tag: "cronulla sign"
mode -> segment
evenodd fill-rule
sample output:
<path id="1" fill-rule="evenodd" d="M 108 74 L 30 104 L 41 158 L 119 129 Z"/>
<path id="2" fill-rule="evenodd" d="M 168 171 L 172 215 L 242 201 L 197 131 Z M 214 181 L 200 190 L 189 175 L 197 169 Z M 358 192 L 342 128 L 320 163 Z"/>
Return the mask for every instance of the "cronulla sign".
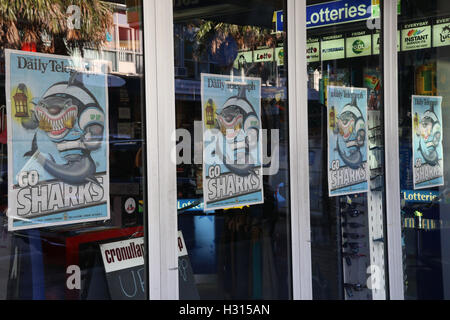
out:
<path id="1" fill-rule="evenodd" d="M 352 22 L 366 20 L 372 18 L 372 0 L 339 0 L 320 4 L 307 6 L 307 28 L 312 28 Z"/>

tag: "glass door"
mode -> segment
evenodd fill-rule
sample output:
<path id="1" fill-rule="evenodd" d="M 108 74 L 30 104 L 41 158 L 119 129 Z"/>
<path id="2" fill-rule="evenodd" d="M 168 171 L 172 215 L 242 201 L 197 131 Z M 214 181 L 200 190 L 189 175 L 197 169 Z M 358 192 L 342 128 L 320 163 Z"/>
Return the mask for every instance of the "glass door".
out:
<path id="1" fill-rule="evenodd" d="M 450 96 L 449 86 L 450 58 L 450 4 L 446 1 L 415 1 L 403 0 L 401 7 L 401 14 L 399 18 L 398 35 L 401 43 L 398 62 L 399 74 L 399 119 L 401 203 L 404 280 L 405 299 L 411 300 L 437 299 L 450 299 L 450 282 L 449 217 L 448 167 L 449 117 L 448 107 Z"/>
<path id="2" fill-rule="evenodd" d="M 341 1 L 326 1 L 308 0 L 307 5 L 307 52 L 309 133 L 311 246 L 313 299 L 352 300 L 385 300 L 388 296 L 386 265 L 384 128 L 383 77 L 381 39 L 382 2 L 369 0 Z"/>
<path id="3" fill-rule="evenodd" d="M 263 0 L 241 1 L 228 0 L 224 1 L 174 1 L 175 90 L 176 97 L 178 202 L 180 299 L 292 299 L 289 158 L 287 75 L 286 14 L 286 2 L 281 0 Z"/>

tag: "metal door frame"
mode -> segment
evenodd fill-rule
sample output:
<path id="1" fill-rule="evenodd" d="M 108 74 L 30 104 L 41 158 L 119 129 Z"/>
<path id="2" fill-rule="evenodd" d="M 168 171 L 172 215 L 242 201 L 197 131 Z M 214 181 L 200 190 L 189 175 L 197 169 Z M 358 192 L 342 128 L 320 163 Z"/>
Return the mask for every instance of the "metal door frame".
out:
<path id="1" fill-rule="evenodd" d="M 382 30 L 383 38 L 383 42 L 382 46 L 384 54 L 383 64 L 384 84 L 384 113 L 385 117 L 384 121 L 385 135 L 385 163 L 386 205 L 387 247 L 389 290 L 391 300 L 404 300 L 404 283 L 401 235 L 402 230 L 401 223 L 400 186 L 399 134 L 399 125 L 398 120 L 399 116 L 398 101 L 398 75 L 397 28 L 398 24 L 397 7 L 397 0 L 384 0 L 382 4 L 383 8 Z"/>
<path id="2" fill-rule="evenodd" d="M 288 90 L 289 96 L 290 174 L 291 211 L 292 245 L 292 268 L 293 296 L 294 300 L 312 300 L 311 237 L 310 214 L 309 169 L 308 120 L 307 64 L 306 55 L 306 43 L 307 39 L 306 24 L 306 0 L 287 0 L 288 59 Z"/>
<path id="3" fill-rule="evenodd" d="M 144 0 L 143 5 L 145 65 L 146 119 L 146 139 L 147 173 L 148 181 L 146 190 L 148 217 L 147 221 L 148 267 L 148 284 L 150 300 L 178 300 L 178 282 L 177 231 L 177 198 L 176 165 L 175 160 L 171 158 L 175 143 L 174 137 L 175 129 L 175 108 L 173 24 L 173 12 L 172 1 L 150 0 Z"/>

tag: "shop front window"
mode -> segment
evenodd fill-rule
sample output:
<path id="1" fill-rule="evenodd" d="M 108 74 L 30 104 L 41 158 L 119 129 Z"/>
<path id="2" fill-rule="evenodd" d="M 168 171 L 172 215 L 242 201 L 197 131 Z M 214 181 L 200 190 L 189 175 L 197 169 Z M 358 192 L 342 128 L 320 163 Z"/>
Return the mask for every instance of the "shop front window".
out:
<path id="1" fill-rule="evenodd" d="M 176 79 L 176 117 L 178 144 L 178 222 L 180 233 L 180 257 L 180 299 L 292 299 L 290 218 L 288 107 L 286 60 L 287 54 L 285 22 L 286 1 L 272 0 L 231 1 L 174 1 L 174 36 Z"/>
<path id="2" fill-rule="evenodd" d="M 388 298 L 386 266 L 384 156 L 383 114 L 384 106 L 382 94 L 383 88 L 383 72 L 381 56 L 381 2 L 369 0 L 349 1 L 319 1 L 309 0 L 307 4 L 307 30 L 308 96 L 309 129 L 311 240 L 313 299 L 350 300 L 383 300 Z"/>
<path id="3" fill-rule="evenodd" d="M 404 284 L 405 300 L 450 299 L 449 228 L 448 158 L 449 128 L 449 114 L 448 109 L 450 94 L 448 81 L 450 69 L 450 4 L 446 1 L 415 1 L 403 0 L 399 19 L 398 34 L 400 45 L 399 60 L 399 126 L 400 148 L 400 175 Z"/>
<path id="4" fill-rule="evenodd" d="M 143 130 L 144 116 L 142 30 L 142 2 L 134 0 L 98 1 L 49 1 L 24 1 L 21 5 L 3 4 L 8 8 L 0 13 L 0 108 L 0 206 L 1 212 L 0 249 L 0 299 L 16 300 L 27 299 L 47 300 L 134 299 L 147 299 L 146 245 L 144 239 L 145 208 L 143 195 L 145 183 L 144 138 Z"/>

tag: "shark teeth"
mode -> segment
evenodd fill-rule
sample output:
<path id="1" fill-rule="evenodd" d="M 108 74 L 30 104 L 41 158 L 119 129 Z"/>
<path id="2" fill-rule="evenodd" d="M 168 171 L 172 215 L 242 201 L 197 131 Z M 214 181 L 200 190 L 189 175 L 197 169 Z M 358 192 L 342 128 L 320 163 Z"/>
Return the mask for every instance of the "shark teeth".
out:
<path id="1" fill-rule="evenodd" d="M 62 115 L 59 119 L 55 119 L 47 114 L 44 110 L 38 108 L 37 110 L 36 108 L 36 116 L 40 122 L 45 123 L 46 123 L 51 127 L 52 131 L 58 131 L 62 130 L 67 127 L 66 126 L 68 121 L 72 121 L 76 118 L 77 114 L 77 110 L 71 110 Z"/>

